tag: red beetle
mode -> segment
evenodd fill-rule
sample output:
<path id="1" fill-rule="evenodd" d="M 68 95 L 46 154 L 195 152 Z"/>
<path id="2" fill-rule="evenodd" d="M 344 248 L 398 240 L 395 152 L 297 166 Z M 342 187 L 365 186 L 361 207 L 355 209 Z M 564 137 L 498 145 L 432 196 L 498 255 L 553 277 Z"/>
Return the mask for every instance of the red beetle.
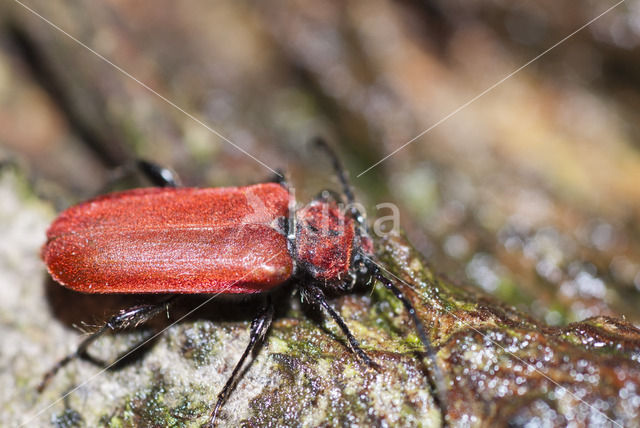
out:
<path id="1" fill-rule="evenodd" d="M 180 188 L 167 170 L 146 162 L 141 163 L 142 170 L 155 182 L 166 186 L 125 191 L 102 196 L 66 209 L 50 226 L 42 255 L 53 279 L 72 290 L 88 293 L 176 293 L 161 303 L 138 306 L 119 312 L 80 344 L 77 350 L 60 361 L 45 376 L 38 389 L 42 390 L 59 369 L 85 352 L 88 346 L 104 332 L 137 326 L 166 311 L 178 295 L 196 293 L 265 293 L 288 281 L 295 281 L 303 299 L 327 311 L 345 334 L 354 353 L 367 364 L 374 365 L 342 319 L 327 302 L 323 290 L 348 293 L 357 283 L 368 283 L 374 278 L 378 279 L 400 299 L 410 314 L 430 360 L 431 383 L 444 416 L 444 400 L 438 395 L 443 389 L 442 376 L 435 362 L 435 355 L 423 326 L 411 304 L 391 280 L 385 277 L 373 261 L 373 245 L 363 217 L 353 205 L 354 197 L 338 159 L 323 142 L 318 142 L 329 154 L 340 179 L 349 209 L 345 212 L 340 209 L 338 197 L 327 191 L 301 210 L 295 211 L 290 193 L 282 183 L 266 183 L 243 187 L 221 188 Z M 219 395 L 208 424 L 213 427 L 219 411 L 234 386 L 246 357 L 264 337 L 273 319 L 274 309 L 267 293 L 267 303 L 251 324 L 250 342 Z"/>

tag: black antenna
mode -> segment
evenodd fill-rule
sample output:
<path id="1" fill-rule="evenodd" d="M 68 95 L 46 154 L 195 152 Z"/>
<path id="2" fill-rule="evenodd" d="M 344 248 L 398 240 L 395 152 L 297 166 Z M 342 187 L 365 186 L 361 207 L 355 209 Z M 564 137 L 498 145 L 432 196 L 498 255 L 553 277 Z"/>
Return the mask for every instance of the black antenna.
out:
<path id="1" fill-rule="evenodd" d="M 343 192 L 349 204 L 353 204 L 355 201 L 354 195 L 346 173 L 341 163 L 333 149 L 328 145 L 324 139 L 320 137 L 316 137 L 313 141 L 313 143 L 324 151 L 329 157 L 332 162 L 333 167 L 340 181 L 343 188 Z"/>
<path id="2" fill-rule="evenodd" d="M 445 394 L 447 390 L 445 380 L 442 372 L 437 364 L 436 353 L 427 334 L 426 330 L 422 322 L 417 315 L 415 309 L 411 303 L 402 292 L 391 280 L 383 275 L 377 267 L 373 275 L 400 300 L 414 322 L 418 336 L 425 349 L 426 355 L 429 361 L 429 371 L 431 374 L 429 381 L 433 394 L 434 400 L 441 410 L 442 420 L 442 426 L 446 426 L 447 404 Z"/>

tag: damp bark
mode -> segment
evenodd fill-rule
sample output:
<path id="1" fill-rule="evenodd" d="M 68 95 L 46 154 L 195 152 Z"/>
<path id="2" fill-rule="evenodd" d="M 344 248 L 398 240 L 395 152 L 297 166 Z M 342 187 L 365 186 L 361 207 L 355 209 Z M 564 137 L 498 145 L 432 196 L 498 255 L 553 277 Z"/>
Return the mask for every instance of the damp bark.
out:
<path id="1" fill-rule="evenodd" d="M 82 335 L 70 326 L 84 322 L 97 324 L 115 310 L 145 298 L 92 296 L 70 292 L 48 281 L 38 259 L 38 240 L 24 238 L 44 231 L 55 210 L 30 193 L 20 174 L 5 169 L 0 182 L 6 205 L 14 210 L 5 217 L 14 237 L 23 237 L 19 260 L 3 265 L 4 275 L 20 281 L 20 293 L 4 292 L 2 334 L 13 342 L 3 350 L 10 367 L 0 375 L 4 389 L 16 392 L 3 400 L 3 423 L 14 425 L 32 417 L 33 426 L 197 426 L 206 420 L 216 396 L 247 341 L 249 320 L 258 306 L 249 301 L 222 302 L 215 300 L 205 309 L 168 328 L 165 333 L 124 364 L 101 373 L 101 368 L 83 359 L 66 367 L 41 396 L 34 392 L 42 374 L 54 360 L 73 347 Z M 391 236 L 377 242 L 381 264 L 403 281 L 398 284 L 413 303 L 428 329 L 447 383 L 448 422 L 453 426 L 523 425 L 533 418 L 552 421 L 554 425 L 635 425 L 639 424 L 640 386 L 640 332 L 624 320 L 600 317 L 560 327 L 550 327 L 483 295 L 435 274 L 402 236 Z M 426 362 L 421 357 L 420 343 L 401 305 L 378 283 L 371 289 L 331 300 L 367 351 L 380 366 L 377 370 L 363 365 L 350 353 L 337 326 L 299 304 L 299 296 L 283 294 L 283 303 L 264 346 L 257 352 L 222 412 L 221 426 L 342 425 L 440 426 L 440 412 L 430 392 Z M 93 356 L 109 359 L 164 327 L 202 301 L 192 296 L 170 314 L 172 318 L 142 330 L 102 339 L 90 350 Z"/>

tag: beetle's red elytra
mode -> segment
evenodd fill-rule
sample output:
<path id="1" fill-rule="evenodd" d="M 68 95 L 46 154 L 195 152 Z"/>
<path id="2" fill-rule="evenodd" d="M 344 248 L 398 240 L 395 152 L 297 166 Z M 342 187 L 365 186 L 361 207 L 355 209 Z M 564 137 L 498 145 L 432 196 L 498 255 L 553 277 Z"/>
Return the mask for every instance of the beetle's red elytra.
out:
<path id="1" fill-rule="evenodd" d="M 120 192 L 97 198 L 69 208 L 56 219 L 47 232 L 47 242 L 43 249 L 43 257 L 50 273 L 57 282 L 76 291 L 95 293 L 250 293 L 263 292 L 283 283 L 292 275 L 294 266 L 283 225 L 288 216 L 289 192 L 278 183 L 265 183 L 247 187 L 229 188 L 150 188 Z"/>
<path id="2" fill-rule="evenodd" d="M 169 171 L 148 162 L 140 161 L 141 170 L 154 182 L 166 186 L 118 192 L 99 197 L 72 207 L 61 213 L 49 228 L 42 256 L 53 279 L 72 290 L 88 293 L 174 293 L 171 297 L 159 303 L 138 306 L 120 311 L 95 332 L 82 341 L 77 350 L 61 360 L 45 375 L 39 387 L 41 391 L 60 369 L 85 352 L 91 343 L 107 331 L 117 331 L 141 324 L 160 314 L 165 313 L 180 295 L 198 293 L 263 294 L 267 303 L 251 323 L 250 341 L 220 393 L 208 420 L 207 426 L 214 426 L 220 410 L 237 382 L 244 362 L 255 346 L 263 340 L 273 320 L 274 310 L 269 291 L 282 284 L 294 282 L 304 300 L 329 314 L 346 336 L 352 352 L 371 367 L 376 365 L 362 349 L 344 321 L 325 298 L 324 291 L 348 293 L 358 284 L 371 284 L 376 278 L 401 301 L 410 315 L 430 361 L 428 371 L 436 403 L 440 406 L 443 423 L 446 413 L 444 381 L 427 334 L 411 303 L 389 278 L 385 277 L 375 263 L 373 246 L 364 217 L 355 207 L 353 193 L 338 159 L 323 141 L 317 141 L 329 154 L 342 185 L 344 198 L 327 191 L 303 208 L 295 210 L 291 195 L 284 183 L 265 183 L 242 187 L 220 188 L 177 188 Z M 348 210 L 341 210 L 340 202 L 347 202 Z"/>

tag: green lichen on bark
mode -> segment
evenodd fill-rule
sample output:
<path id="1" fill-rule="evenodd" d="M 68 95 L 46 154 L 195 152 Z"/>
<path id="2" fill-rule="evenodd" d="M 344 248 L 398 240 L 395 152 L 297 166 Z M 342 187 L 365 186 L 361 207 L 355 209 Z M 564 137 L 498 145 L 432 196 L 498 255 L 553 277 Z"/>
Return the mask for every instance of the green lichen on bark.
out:
<path id="1" fill-rule="evenodd" d="M 549 327 L 477 293 L 465 290 L 435 276 L 425 268 L 419 256 L 401 238 L 393 237 L 382 243 L 381 257 L 392 272 L 405 281 L 405 289 L 427 325 L 431 325 L 431 338 L 438 350 L 439 365 L 447 378 L 448 421 L 453 425 L 464 423 L 487 426 L 520 425 L 536 416 L 559 426 L 573 421 L 579 425 L 598 426 L 605 423 L 620 426 L 630 426 L 639 424 L 640 397 L 637 392 L 640 385 L 640 331 L 631 324 L 619 319 L 596 317 L 562 327 Z"/>
<path id="2" fill-rule="evenodd" d="M 95 324 L 119 307 L 132 304 L 127 300 L 107 300 L 102 296 L 78 295 L 48 282 L 38 259 L 38 241 L 23 238 L 32 233 L 41 237 L 53 212 L 29 196 L 24 196 L 18 175 L 4 171 L 0 189 L 19 215 L 5 215 L 11 235 L 23 237 L 20 263 L 3 267 L 8 279 L 22 277 L 10 270 L 39 265 L 40 275 L 25 271 L 31 279 L 20 284 L 21 294 L 4 293 L 2 333 L 12 341 L 4 350 L 12 367 L 0 379 L 7 390 L 15 390 L 14 398 L 3 403 L 3 424 L 14 425 L 29 420 L 31 426 L 198 426 L 206 421 L 215 399 L 247 341 L 249 321 L 256 307 L 249 302 L 222 302 L 215 298 L 205 311 L 171 324 L 203 300 L 188 298 L 172 312 L 172 318 L 153 328 L 170 327 L 155 343 L 126 365 L 103 372 L 93 364 L 80 360 L 63 369 L 43 394 L 36 394 L 35 388 L 45 370 L 80 341 L 79 333 L 65 326 L 84 320 Z M 597 425 L 612 420 L 624 426 L 638 424 L 640 399 L 640 332 L 627 322 L 601 316 L 562 327 L 549 327 L 491 299 L 435 275 L 421 256 L 401 237 L 392 236 L 379 242 L 379 263 L 393 275 L 427 327 L 437 354 L 437 362 L 446 379 L 447 419 L 450 426 L 520 425 L 537 416 L 561 426 L 573 420 L 580 425 Z M 410 319 L 391 293 L 377 283 L 374 288 L 331 300 L 379 368 L 366 367 L 348 349 L 344 338 L 334 323 L 299 306 L 299 295 L 284 296 L 285 308 L 279 313 L 263 347 L 255 355 L 222 412 L 220 426 L 298 426 L 379 425 L 436 427 L 441 423 L 440 410 L 431 396 L 427 365 L 418 352 L 422 349 Z M 116 354 L 149 334 L 132 332 L 98 341 L 90 352 L 97 356 Z"/>

